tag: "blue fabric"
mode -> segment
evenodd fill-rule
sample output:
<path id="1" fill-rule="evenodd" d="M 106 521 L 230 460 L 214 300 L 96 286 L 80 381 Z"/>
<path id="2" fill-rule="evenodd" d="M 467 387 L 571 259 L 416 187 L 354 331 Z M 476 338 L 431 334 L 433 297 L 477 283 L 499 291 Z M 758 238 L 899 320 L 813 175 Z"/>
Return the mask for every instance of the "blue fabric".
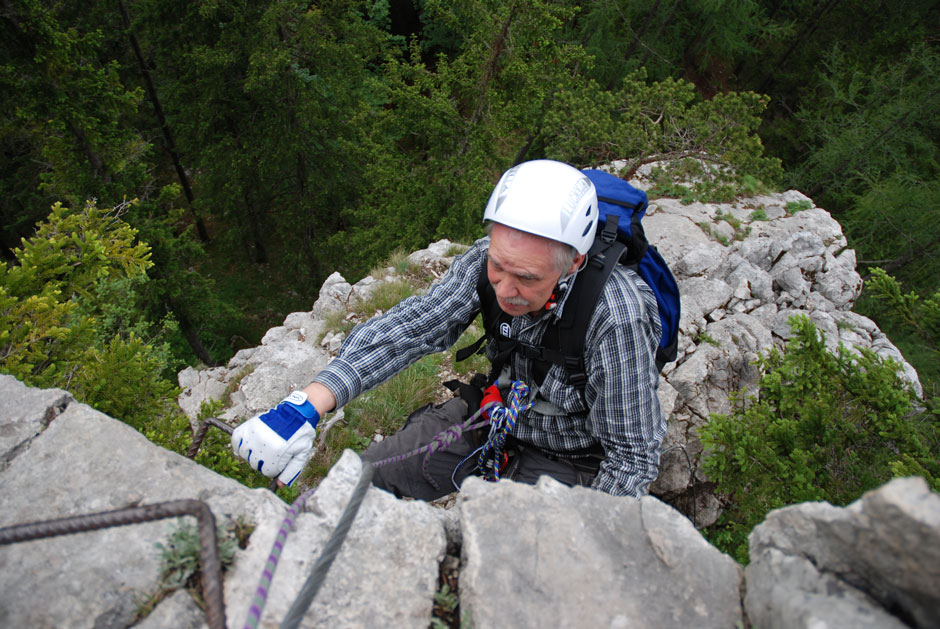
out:
<path id="1" fill-rule="evenodd" d="M 649 246 L 645 254 L 640 260 L 637 272 L 649 286 L 656 296 L 662 328 L 662 335 L 659 345 L 669 355 L 669 360 L 674 359 L 678 335 L 680 315 L 680 302 L 678 286 L 665 261 L 654 247 Z M 607 172 L 587 169 L 582 172 L 594 183 L 598 198 L 605 197 L 633 205 L 633 209 L 602 201 L 598 202 L 599 222 L 602 226 L 607 216 L 612 214 L 620 217 L 618 228 L 624 242 L 628 242 L 633 235 L 631 226 L 638 225 L 645 213 L 648 206 L 648 198 L 645 192 L 634 187 L 626 181 Z"/>
<path id="2" fill-rule="evenodd" d="M 260 419 L 282 438 L 286 441 L 307 421 L 315 428 L 320 418 L 315 408 L 308 401 L 300 406 L 285 401 L 261 416 Z"/>

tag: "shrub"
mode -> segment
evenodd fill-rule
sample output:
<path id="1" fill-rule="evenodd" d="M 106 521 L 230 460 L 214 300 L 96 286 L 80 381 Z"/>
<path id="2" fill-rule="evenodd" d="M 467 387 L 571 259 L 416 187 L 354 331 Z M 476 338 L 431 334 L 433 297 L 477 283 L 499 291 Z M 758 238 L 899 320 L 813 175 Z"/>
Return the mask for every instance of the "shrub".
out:
<path id="1" fill-rule="evenodd" d="M 919 408 L 917 397 L 899 375 L 899 365 L 861 347 L 855 353 L 840 345 L 835 354 L 826 349 L 825 336 L 804 316 L 789 319 L 794 333 L 783 354 L 774 348 L 756 361 L 761 373 L 757 395 L 732 397 L 735 409 L 730 415 L 713 414 L 700 435 L 707 451 L 703 466 L 727 504 L 721 520 L 707 533 L 714 543 L 744 563 L 747 559 L 746 535 L 772 509 L 803 501 L 825 501 L 843 506 L 898 475 L 922 474 L 935 490 L 940 490 L 940 464 L 935 456 L 940 439 L 939 410 L 932 404 L 926 410 Z"/>

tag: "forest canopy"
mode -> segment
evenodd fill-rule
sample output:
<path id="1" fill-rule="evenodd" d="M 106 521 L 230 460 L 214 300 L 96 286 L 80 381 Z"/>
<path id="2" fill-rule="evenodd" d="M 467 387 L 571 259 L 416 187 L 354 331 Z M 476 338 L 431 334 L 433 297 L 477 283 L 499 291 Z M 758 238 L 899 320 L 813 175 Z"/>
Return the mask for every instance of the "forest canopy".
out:
<path id="1" fill-rule="evenodd" d="M 525 159 L 548 157 L 586 167 L 626 159 L 628 172 L 647 162 L 684 157 L 719 165 L 721 175 L 696 193 L 718 201 L 761 189 L 798 188 L 840 220 L 863 268 L 880 266 L 904 282 L 905 289 L 932 295 L 938 284 L 940 163 L 937 152 L 940 111 L 937 2 L 902 0 L 891 4 L 848 0 L 818 2 L 609 0 L 590 2 L 531 0 L 397 0 L 245 3 L 228 0 L 126 0 L 86 3 L 15 0 L 0 8 L 0 148 L 0 251 L 10 270 L 41 222 L 68 220 L 61 208 L 122 208 L 120 219 L 148 251 L 147 263 L 120 281 L 136 313 L 125 315 L 152 331 L 169 375 L 185 363 L 221 363 L 292 311 L 308 309 L 322 280 L 335 269 L 357 279 L 396 249 L 415 249 L 441 236 L 466 242 L 481 235 L 480 210 L 501 171 Z"/>

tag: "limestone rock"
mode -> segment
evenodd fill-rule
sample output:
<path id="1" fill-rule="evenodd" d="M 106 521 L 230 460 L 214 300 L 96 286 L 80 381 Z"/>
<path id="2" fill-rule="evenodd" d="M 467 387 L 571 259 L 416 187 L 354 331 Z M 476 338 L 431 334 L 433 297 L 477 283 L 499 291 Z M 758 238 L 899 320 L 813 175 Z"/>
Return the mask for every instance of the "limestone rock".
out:
<path id="1" fill-rule="evenodd" d="M 788 555 L 771 547 L 760 559 L 746 567 L 747 591 L 745 603 L 749 619 L 753 625 L 765 629 L 784 629 L 828 627 L 845 627 L 879 629 L 905 629 L 907 625 L 889 614 L 868 596 L 827 573 L 816 568 L 812 562 L 800 556 Z"/>
<path id="2" fill-rule="evenodd" d="M 235 520 L 259 521 L 284 510 L 283 503 L 268 491 L 253 492 L 233 480 L 222 477 L 184 457 L 156 447 L 137 431 L 83 404 L 71 401 L 10 465 L 0 476 L 0 525 L 4 526 L 93 513 L 184 498 L 206 501 L 222 526 Z M 165 542 L 176 521 L 164 520 L 38 540 L 0 547 L 0 625 L 14 627 L 126 627 L 135 616 L 140 600 L 157 590 L 159 561 L 155 543 Z M 7 392 L 15 389 L 4 376 L 0 382 L 0 399 L 8 399 Z M 35 389 L 29 390 L 36 400 L 39 396 Z"/>
<path id="3" fill-rule="evenodd" d="M 463 531 L 463 570 L 461 576 L 461 604 L 476 628 L 514 626 L 667 627 L 733 627 L 742 620 L 740 597 L 741 566 L 708 544 L 685 517 L 655 498 L 618 498 L 583 488 L 568 488 L 545 476 L 535 487 L 503 481 L 493 485 L 472 477 L 465 482 L 458 500 Z"/>
<path id="4" fill-rule="evenodd" d="M 931 492 L 922 478 L 895 479 L 844 508 L 833 507 L 827 503 L 806 503 L 783 508 L 770 513 L 764 522 L 754 529 L 749 539 L 751 563 L 755 571 L 755 580 L 761 573 L 773 581 L 783 561 L 778 554 L 807 559 L 817 571 L 839 579 L 844 588 L 851 588 L 879 602 L 884 609 L 895 610 L 896 615 L 918 627 L 940 627 L 940 530 L 940 495 Z M 771 588 L 765 584 L 763 589 L 748 598 L 748 612 L 753 620 L 762 608 L 782 609 L 779 599 L 766 597 Z M 791 593 L 786 596 L 794 605 L 798 598 Z"/>
<path id="5" fill-rule="evenodd" d="M 13 377 L 0 373 L 0 388 L 4 392 L 0 399 L 0 461 L 0 471 L 4 470 L 19 454 L 27 449 L 32 440 L 36 437 L 74 400 L 67 392 L 59 389 L 40 390 L 27 387 Z"/>
<path id="6" fill-rule="evenodd" d="M 370 488 L 367 493 L 345 541 L 320 590 L 299 626 L 305 627 L 412 627 L 424 629 L 429 625 L 440 565 L 447 546 L 444 524 L 436 509 L 423 502 L 404 502 L 381 490 Z M 309 499 L 288 536 L 272 582 L 262 618 L 262 627 L 277 627 L 292 605 L 322 549 L 337 524 L 358 480 L 362 461 L 353 453 L 347 450 Z M 281 527 L 281 519 L 267 519 L 253 533 L 247 555 L 226 582 L 226 600 L 241 602 L 236 608 L 240 613 L 247 613 L 270 549 Z"/>

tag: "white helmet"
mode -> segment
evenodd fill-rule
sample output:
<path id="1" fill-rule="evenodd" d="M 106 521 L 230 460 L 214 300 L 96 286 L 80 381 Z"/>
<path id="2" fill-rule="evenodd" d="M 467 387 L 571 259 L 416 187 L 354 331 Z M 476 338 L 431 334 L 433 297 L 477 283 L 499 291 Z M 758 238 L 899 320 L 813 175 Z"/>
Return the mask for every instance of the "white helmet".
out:
<path id="1" fill-rule="evenodd" d="M 522 163 L 505 172 L 492 192 L 484 213 L 484 221 L 493 221 L 518 230 L 534 234 L 571 245 L 581 254 L 587 253 L 593 243 L 598 219 L 597 197 L 594 185 L 581 171 L 565 163 L 549 160 L 535 160 Z"/>

